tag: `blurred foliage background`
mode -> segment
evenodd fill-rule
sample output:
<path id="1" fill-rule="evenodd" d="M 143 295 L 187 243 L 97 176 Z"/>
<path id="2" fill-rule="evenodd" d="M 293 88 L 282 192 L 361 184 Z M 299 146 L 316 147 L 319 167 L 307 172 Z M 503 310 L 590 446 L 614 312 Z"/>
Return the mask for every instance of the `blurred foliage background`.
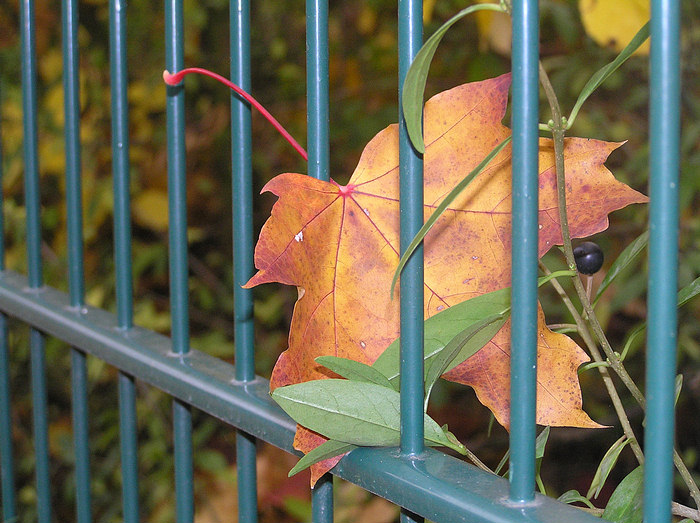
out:
<path id="1" fill-rule="evenodd" d="M 230 177 L 229 92 L 208 79 L 190 76 L 186 83 L 190 296 L 193 348 L 233 361 Z M 167 334 L 170 327 L 167 272 L 167 222 L 163 14 L 161 2 L 140 0 L 128 3 L 130 124 L 136 324 Z M 333 178 L 342 184 L 350 177 L 362 149 L 374 134 L 397 119 L 396 3 L 388 0 L 366 0 L 362 2 L 330 2 L 331 161 Z M 80 4 L 81 92 L 84 223 L 87 300 L 92 305 L 114 310 L 110 105 L 107 0 L 85 0 Z M 648 17 L 648 1 L 542 0 L 541 54 L 566 113 L 593 72 L 612 59 Z M 55 0 L 39 0 L 36 5 L 43 242 L 45 283 L 66 290 L 67 278 L 60 3 Z M 304 1 L 256 2 L 252 12 L 253 93 L 303 144 L 306 127 Z M 643 48 L 585 104 L 570 134 L 628 143 L 613 153 L 607 164 L 619 179 L 646 194 L 648 173 L 648 66 Z M 8 269 L 25 271 L 21 98 L 17 2 L 0 2 L 0 101 L 6 254 Z M 686 0 L 683 4 L 683 121 L 681 203 L 681 286 L 691 282 L 700 272 L 700 98 L 697 79 L 700 72 L 700 3 Z M 509 22 L 505 16 L 482 12 L 449 30 L 431 68 L 428 95 L 465 82 L 496 76 L 509 70 Z M 97 522 L 120 521 L 118 423 L 116 370 L 89 357 L 94 509 Z M 157 522 L 173 520 L 173 497 L 170 408 L 168 397 L 139 383 L 139 427 L 143 520 Z M 233 430 L 200 413 L 195 414 L 197 522 L 230 520 L 236 506 Z M 58 521 L 74 518 L 68 350 L 54 339 L 47 346 L 54 507 Z M 585 493 L 600 458 L 620 433 L 614 429 L 595 431 L 553 429 L 542 473 L 550 495 L 575 487 Z M 680 311 L 679 362 L 685 385 L 678 404 L 678 442 L 686 461 L 698 476 L 700 379 L 700 304 L 696 299 Z M 431 412 L 493 467 L 507 447 L 507 433 L 500 427 L 489 428 L 490 416 L 468 389 L 445 383 L 435 394 Z M 35 520 L 27 334 L 24 326 L 12 328 L 13 418 L 22 522 Z M 307 521 L 311 515 L 306 476 L 285 478 L 296 459 L 263 445 L 258 462 L 262 521 Z M 185 0 L 185 63 L 228 74 L 228 3 L 223 0 Z M 256 291 L 257 371 L 266 377 L 285 345 L 296 289 L 270 285 Z M 645 319 L 646 257 L 640 257 L 606 294 L 597 308 L 615 346 L 621 346 L 630 330 Z M 253 114 L 255 191 L 280 172 L 305 172 L 305 164 L 258 114 Z M 398 509 L 346 483 L 338 484 L 336 521 L 396 521 Z M 608 266 L 628 243 L 645 229 L 647 209 L 638 205 L 613 214 L 610 228 L 596 238 L 604 249 Z M 596 372 L 581 374 L 586 409 L 599 423 L 617 425 Z M 426 36 L 469 2 L 453 0 L 423 0 Z M 554 297 L 546 293 L 541 297 L 551 324 L 570 321 Z M 633 375 L 643 381 L 643 344 L 640 338 L 628 360 Z M 268 217 L 273 198 L 265 194 L 257 199 L 256 228 Z M 622 478 L 634 465 L 631 453 L 625 450 L 616 478 Z M 629 401 L 634 427 L 641 429 L 642 413 Z M 562 258 L 552 252 L 547 259 L 555 266 Z"/>

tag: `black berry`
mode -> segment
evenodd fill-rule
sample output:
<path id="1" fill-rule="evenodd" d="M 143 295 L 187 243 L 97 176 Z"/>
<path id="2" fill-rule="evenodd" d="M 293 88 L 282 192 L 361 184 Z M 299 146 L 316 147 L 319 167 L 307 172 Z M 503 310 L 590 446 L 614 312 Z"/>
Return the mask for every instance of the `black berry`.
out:
<path id="1" fill-rule="evenodd" d="M 573 249 L 577 270 L 581 273 L 587 275 L 592 275 L 599 271 L 603 264 L 604 258 L 603 252 L 597 244 L 593 242 L 584 242 Z"/>

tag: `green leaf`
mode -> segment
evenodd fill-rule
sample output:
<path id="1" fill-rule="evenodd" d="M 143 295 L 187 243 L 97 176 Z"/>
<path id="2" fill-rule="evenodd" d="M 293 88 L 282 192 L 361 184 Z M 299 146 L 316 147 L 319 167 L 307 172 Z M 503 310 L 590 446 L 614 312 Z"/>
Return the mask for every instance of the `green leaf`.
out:
<path id="1" fill-rule="evenodd" d="M 536 438 L 535 447 L 536 445 L 535 453 L 535 457 L 537 461 L 537 473 L 539 476 L 539 469 L 541 461 L 544 455 L 546 445 L 550 432 L 550 427 L 546 426 Z M 495 474 L 499 474 L 508 462 L 510 455 L 510 449 L 508 449 L 499 463 L 494 472 Z"/>
<path id="2" fill-rule="evenodd" d="M 676 377 L 675 384 L 675 393 L 674 406 L 677 405 L 678 400 L 682 389 L 683 381 L 683 375 L 679 373 Z"/>
<path id="3" fill-rule="evenodd" d="M 695 280 L 680 290 L 677 296 L 677 307 L 680 307 L 685 304 L 698 294 L 700 293 L 700 278 L 696 278 Z M 626 341 L 622 352 L 620 356 L 621 361 L 624 360 L 633 343 L 641 335 L 645 332 L 647 323 L 644 322 L 631 331 Z"/>
<path id="4" fill-rule="evenodd" d="M 293 468 L 288 472 L 288 477 L 292 476 L 316 463 L 344 454 L 358 447 L 358 446 L 334 440 L 328 440 L 303 456 Z"/>
<path id="5" fill-rule="evenodd" d="M 700 293 L 700 276 L 692 282 L 686 286 L 681 289 L 678 293 L 678 307 L 682 306 L 693 298 Z"/>
<path id="6" fill-rule="evenodd" d="M 505 314 L 510 310 L 510 287 L 480 295 L 450 307 L 426 320 L 424 326 L 424 356 L 425 368 L 430 368 L 433 360 L 441 350 L 461 332 L 491 316 Z M 400 337 L 382 353 L 374 363 L 373 367 L 381 372 L 393 383 L 398 382 L 399 376 L 399 363 Z M 491 338 L 486 336 L 490 333 L 482 330 L 471 339 L 470 344 L 486 344 Z"/>
<path id="7" fill-rule="evenodd" d="M 536 439 L 535 445 L 536 447 L 535 452 L 535 456 L 536 460 L 541 460 L 544 456 L 546 444 L 550 433 L 550 426 L 546 426 L 539 434 Z"/>
<path id="8" fill-rule="evenodd" d="M 340 379 L 322 379 L 277 388 L 271 393 L 272 397 L 297 423 L 330 439 L 360 446 L 397 446 L 400 440 L 400 394 L 395 390 L 371 383 Z M 449 447 L 461 453 L 465 452 L 464 446 L 453 443 L 441 428 L 433 419 L 426 415 L 424 419 L 424 436 L 428 445 Z"/>
<path id="9" fill-rule="evenodd" d="M 633 329 L 630 333 L 626 341 L 621 354 L 620 355 L 620 361 L 624 361 L 629 351 L 633 344 L 639 336 L 645 333 L 646 327 L 646 321 Z"/>
<path id="10" fill-rule="evenodd" d="M 568 118 L 567 129 L 571 127 L 582 105 L 593 92 L 612 74 L 634 53 L 649 36 L 650 25 L 648 21 L 637 33 L 629 43 L 612 62 L 606 65 L 593 74 L 582 90 Z"/>
<path id="11" fill-rule="evenodd" d="M 394 388 L 391 382 L 380 372 L 376 369 L 368 365 L 351 359 L 333 356 L 319 356 L 314 360 L 319 364 L 329 369 L 335 373 L 347 379 L 362 382 L 374 383 L 389 388 Z"/>
<path id="12" fill-rule="evenodd" d="M 603 513 L 602 518 L 615 523 L 641 523 L 642 519 L 643 493 L 643 467 L 639 466 L 623 479 L 613 493 Z"/>
<path id="13" fill-rule="evenodd" d="M 401 101 L 408 133 L 415 149 L 421 153 L 425 153 L 425 148 L 422 133 L 422 112 L 425 87 L 429 68 L 438 46 L 448 29 L 455 23 L 471 13 L 481 10 L 487 10 L 503 12 L 503 8 L 498 4 L 481 4 L 468 7 L 457 13 L 438 29 L 425 43 L 415 57 L 407 73 L 403 86 Z"/>
<path id="14" fill-rule="evenodd" d="M 435 355 L 430 364 L 425 367 L 425 403 L 427 409 L 427 403 L 430 393 L 434 384 L 441 375 L 460 364 L 480 350 L 501 328 L 507 319 L 508 313 L 503 313 L 489 316 L 482 320 L 471 325 L 456 336 L 441 350 Z"/>
<path id="15" fill-rule="evenodd" d="M 510 310 L 510 287 L 501 289 L 480 295 L 452 306 L 426 320 L 424 326 L 424 365 L 426 369 L 430 368 L 433 360 L 449 343 L 472 327 L 490 317 L 495 316 L 507 315 Z M 372 366 L 389 379 L 394 388 L 398 390 L 399 376 L 399 362 L 400 338 L 397 338 L 379 357 Z M 471 338 L 454 361 L 469 353 L 475 347 L 483 347 L 496 333 L 491 334 L 491 326 L 480 330 Z M 578 272 L 567 270 L 554 272 L 538 279 L 538 287 L 554 278 L 575 276 Z M 447 367 L 446 372 L 457 366 L 461 361 Z"/>
<path id="16" fill-rule="evenodd" d="M 576 490 L 569 490 L 557 498 L 558 501 L 569 504 L 577 502 L 581 502 L 587 505 L 590 509 L 595 509 L 595 507 L 588 498 L 583 496 Z"/>
<path id="17" fill-rule="evenodd" d="M 422 241 L 435 223 L 449 206 L 470 183 L 477 176 L 484 170 L 493 159 L 511 140 L 513 136 L 509 136 L 497 145 L 493 149 L 468 175 L 453 188 L 438 206 L 415 236 L 401 257 L 397 268 L 393 276 L 390 293 L 393 298 L 396 283 L 403 268 L 411 255 Z"/>
<path id="18" fill-rule="evenodd" d="M 626 247 L 611 266 L 600 285 L 593 301 L 593 306 L 595 306 L 599 299 L 612 282 L 620 273 L 623 269 L 629 265 L 648 244 L 649 232 L 645 231 Z"/>
<path id="19" fill-rule="evenodd" d="M 608 450 L 601 461 L 597 469 L 588 491 L 585 497 L 592 498 L 590 497 L 597 498 L 607 479 L 611 471 L 615 465 L 621 452 L 630 441 L 626 436 L 621 436 Z"/>

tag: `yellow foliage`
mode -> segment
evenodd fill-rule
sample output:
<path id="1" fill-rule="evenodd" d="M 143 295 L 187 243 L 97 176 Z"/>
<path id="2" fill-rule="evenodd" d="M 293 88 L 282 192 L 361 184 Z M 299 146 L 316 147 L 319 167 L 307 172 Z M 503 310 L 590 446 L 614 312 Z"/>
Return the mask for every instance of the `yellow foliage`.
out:
<path id="1" fill-rule="evenodd" d="M 133 199 L 132 209 L 135 222 L 140 225 L 151 229 L 158 232 L 163 232 L 167 230 L 168 226 L 168 199 L 166 191 L 155 189 L 146 189 Z"/>
<path id="2" fill-rule="evenodd" d="M 507 14 L 493 11 L 478 11 L 474 13 L 479 34 L 479 45 L 481 52 L 490 49 L 496 53 L 509 56 L 510 55 L 512 35 L 510 18 Z M 490 0 L 478 0 L 478 3 L 494 3 Z"/>
<path id="3" fill-rule="evenodd" d="M 619 52 L 623 49 L 639 30 L 650 18 L 650 5 L 649 0 L 579 0 L 579 9 L 584 27 L 589 36 L 599 45 L 605 47 L 611 47 Z M 649 41 L 647 40 L 634 54 L 649 55 Z"/>
<path id="4" fill-rule="evenodd" d="M 39 71 L 43 81 L 47 83 L 51 83 L 61 79 L 63 72 L 63 61 L 60 47 L 49 50 L 42 55 L 38 63 Z"/>

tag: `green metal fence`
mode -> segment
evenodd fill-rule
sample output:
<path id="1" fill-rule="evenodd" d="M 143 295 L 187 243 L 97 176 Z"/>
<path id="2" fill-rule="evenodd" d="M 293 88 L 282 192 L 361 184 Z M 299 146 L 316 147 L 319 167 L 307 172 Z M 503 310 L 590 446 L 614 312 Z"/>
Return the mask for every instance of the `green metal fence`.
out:
<path id="1" fill-rule="evenodd" d="M 123 518 L 131 523 L 140 520 L 135 378 L 172 395 L 177 522 L 193 520 L 192 409 L 201 409 L 237 429 L 239 521 L 257 521 L 256 440 L 264 440 L 291 453 L 295 424 L 270 400 L 267 381 L 254 374 L 253 309 L 251 291 L 241 287 L 253 273 L 251 108 L 236 96 L 231 95 L 231 144 L 234 228 L 236 366 L 191 349 L 189 336 L 184 101 L 183 86 L 167 87 L 170 291 L 172 331 L 170 339 L 133 325 L 126 41 L 127 2 L 109 0 L 115 255 L 117 314 L 86 306 L 83 279 L 80 122 L 77 0 L 62 0 L 66 143 L 66 198 L 68 214 L 69 293 L 45 286 L 42 279 L 35 33 L 33 0 L 21 0 L 21 49 L 23 94 L 27 275 L 3 270 L 0 276 L 0 438 L 3 521 L 17 518 L 9 376 L 8 317 L 30 325 L 31 377 L 38 519 L 42 523 L 52 521 L 49 463 L 45 338 L 52 335 L 71 346 L 77 521 L 91 521 L 86 354 L 99 358 L 118 368 Z M 514 199 L 512 396 L 520 398 L 512 406 L 510 483 L 423 445 L 423 252 L 417 251 L 401 276 L 402 382 L 401 449 L 358 448 L 342 459 L 333 473 L 403 507 L 401 521 L 477 522 L 594 521 L 592 516 L 535 493 L 535 393 L 537 237 L 538 35 L 538 2 L 513 0 L 513 117 L 514 185 L 521 198 Z M 671 505 L 676 316 L 679 142 L 679 5 L 674 0 L 654 0 L 652 14 L 651 93 L 651 183 L 649 317 L 647 368 L 648 411 L 646 424 L 645 517 L 648 522 L 669 522 Z M 327 0 L 307 0 L 307 63 L 309 175 L 325 180 L 329 178 Z M 422 160 L 411 146 L 401 125 L 401 244 L 403 249 L 423 225 Z M 235 0 L 230 3 L 231 80 L 250 91 L 249 1 Z M 422 42 L 422 1 L 399 0 L 399 86 Z M 183 6 L 181 0 L 166 0 L 166 70 L 183 69 Z M 313 491 L 313 521 L 320 523 L 334 520 L 331 476 L 322 478 Z"/>

